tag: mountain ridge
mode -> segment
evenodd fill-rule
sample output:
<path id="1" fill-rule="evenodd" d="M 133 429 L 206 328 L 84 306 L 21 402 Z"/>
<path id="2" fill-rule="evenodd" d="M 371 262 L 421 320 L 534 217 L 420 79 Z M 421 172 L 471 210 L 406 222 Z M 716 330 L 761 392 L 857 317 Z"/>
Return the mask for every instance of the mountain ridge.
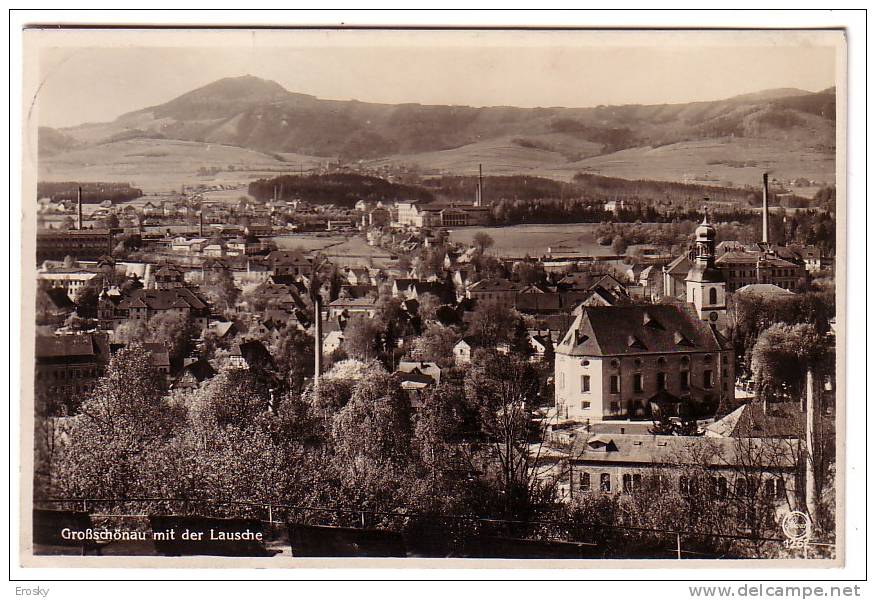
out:
<path id="1" fill-rule="evenodd" d="M 672 104 L 598 106 L 581 108 L 441 105 L 372 103 L 355 100 L 329 100 L 290 91 L 275 82 L 248 75 L 221 79 L 182 94 L 167 102 L 127 113 L 110 122 L 85 124 L 56 130 L 41 127 L 41 157 L 64 157 L 79 150 L 130 140 L 175 140 L 237 147 L 274 156 L 293 154 L 347 162 L 414 162 L 459 164 L 447 152 L 477 160 L 482 148 L 495 154 L 505 172 L 536 167 L 540 162 L 548 171 L 590 167 L 589 159 L 602 170 L 615 154 L 640 149 L 641 160 L 651 160 L 652 150 L 679 144 L 720 143 L 746 147 L 746 143 L 767 144 L 792 157 L 795 152 L 831 160 L 835 144 L 836 90 L 813 92 L 792 88 L 776 88 L 719 100 Z M 708 159 L 733 164 L 746 161 L 730 151 Z"/>

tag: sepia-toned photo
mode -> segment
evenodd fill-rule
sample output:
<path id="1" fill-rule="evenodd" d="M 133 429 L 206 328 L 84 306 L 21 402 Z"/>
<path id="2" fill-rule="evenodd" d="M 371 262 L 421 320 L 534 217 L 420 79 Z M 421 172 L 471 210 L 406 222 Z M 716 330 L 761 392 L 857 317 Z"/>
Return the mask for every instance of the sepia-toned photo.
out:
<path id="1" fill-rule="evenodd" d="M 846 41 L 840 30 L 710 30 L 76 29 L 32 27 L 24 32 L 23 258 L 22 393 L 21 553 L 25 566 L 116 566 L 120 556 L 139 566 L 220 566 L 299 566 L 371 565 L 465 567 L 505 558 L 505 566 L 610 566 L 699 560 L 718 568 L 737 564 L 836 568 L 844 561 Z"/>

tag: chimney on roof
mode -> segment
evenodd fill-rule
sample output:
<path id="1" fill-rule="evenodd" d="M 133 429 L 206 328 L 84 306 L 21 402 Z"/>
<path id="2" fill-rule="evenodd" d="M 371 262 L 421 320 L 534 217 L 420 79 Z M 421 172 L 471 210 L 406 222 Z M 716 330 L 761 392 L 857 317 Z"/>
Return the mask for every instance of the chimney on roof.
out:
<path id="1" fill-rule="evenodd" d="M 83 228 L 82 200 L 82 189 L 79 185 L 77 193 L 77 201 L 78 219 L 77 226 L 78 230 L 82 230 Z"/>
<path id="2" fill-rule="evenodd" d="M 769 219 L 768 188 L 769 185 L 768 180 L 768 173 L 763 173 L 763 204 L 762 209 L 763 213 L 762 218 L 762 230 L 763 228 L 762 240 L 763 244 L 768 245 L 769 243 Z"/>

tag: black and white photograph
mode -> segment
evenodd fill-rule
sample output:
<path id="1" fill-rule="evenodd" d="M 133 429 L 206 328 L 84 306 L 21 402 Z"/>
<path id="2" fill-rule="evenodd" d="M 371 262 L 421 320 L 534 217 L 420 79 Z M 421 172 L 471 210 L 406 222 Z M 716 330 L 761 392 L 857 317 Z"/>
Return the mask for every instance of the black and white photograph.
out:
<path id="1" fill-rule="evenodd" d="M 845 541 L 846 39 L 843 30 L 783 29 L 770 30 L 203 28 L 27 27 L 24 38 L 22 287 L 21 366 L 21 557 L 25 566 L 102 566 L 127 557 L 146 567 L 242 565 L 284 569 L 300 564 L 422 566 L 463 568 L 480 564 L 622 568 L 628 564 L 842 567 Z"/>

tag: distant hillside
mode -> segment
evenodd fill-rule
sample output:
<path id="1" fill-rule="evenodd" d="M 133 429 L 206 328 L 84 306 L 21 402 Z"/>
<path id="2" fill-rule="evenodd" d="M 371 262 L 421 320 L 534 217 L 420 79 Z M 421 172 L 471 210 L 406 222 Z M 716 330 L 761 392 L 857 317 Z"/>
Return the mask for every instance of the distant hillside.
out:
<path id="1" fill-rule="evenodd" d="M 718 101 L 681 104 L 606 106 L 586 108 L 540 108 L 397 105 L 327 100 L 288 91 L 275 82 L 247 76 L 223 79 L 187 93 L 166 103 L 128 113 L 109 123 L 91 123 L 60 130 L 40 130 L 40 156 L 64 163 L 66 154 L 125 141 L 145 140 L 194 143 L 242 148 L 270 156 L 293 155 L 350 162 L 367 161 L 375 166 L 408 163 L 433 171 L 470 172 L 478 160 L 494 173 L 524 172 L 567 179 L 583 168 L 606 175 L 627 177 L 613 165 L 624 163 L 627 152 L 636 156 L 637 178 L 663 179 L 665 164 L 653 169 L 648 160 L 662 156 L 658 149 L 726 145 L 725 151 L 704 160 L 683 151 L 678 160 L 693 160 L 687 165 L 672 163 L 669 170 L 732 185 L 756 181 L 757 175 L 730 170 L 713 173 L 706 161 L 736 163 L 760 162 L 756 169 L 778 170 L 787 178 L 806 177 L 834 181 L 836 97 L 833 88 L 816 93 L 793 89 L 768 90 Z M 748 160 L 744 154 L 746 148 L 760 148 L 774 165 L 765 164 L 764 157 Z M 818 165 L 814 173 L 796 165 Z"/>
<path id="2" fill-rule="evenodd" d="M 70 136 L 63 133 L 59 130 L 47 127 L 38 127 L 38 145 L 40 156 L 50 156 L 76 148 L 80 144 L 77 140 Z"/>

